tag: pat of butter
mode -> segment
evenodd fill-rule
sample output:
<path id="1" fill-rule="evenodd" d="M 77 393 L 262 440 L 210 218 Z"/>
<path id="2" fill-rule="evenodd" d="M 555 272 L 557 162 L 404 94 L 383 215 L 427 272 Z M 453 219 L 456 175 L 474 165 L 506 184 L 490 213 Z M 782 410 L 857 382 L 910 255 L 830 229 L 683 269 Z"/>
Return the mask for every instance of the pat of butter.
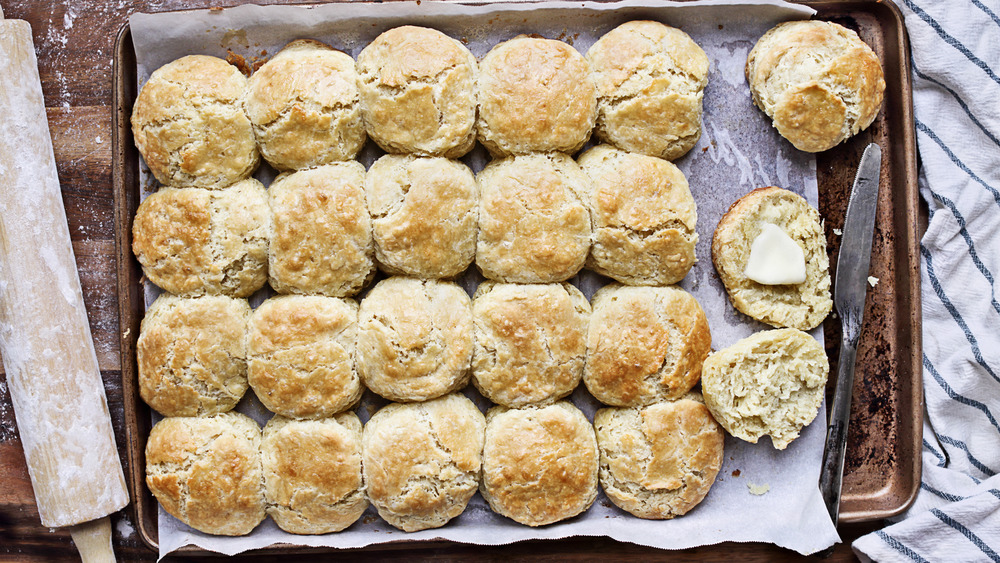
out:
<path id="1" fill-rule="evenodd" d="M 779 227 L 773 224 L 768 223 L 763 225 L 761 232 L 752 242 L 748 262 L 744 273 L 749 278 L 764 285 L 798 284 L 806 281 L 806 271 L 804 253 L 800 246 Z"/>

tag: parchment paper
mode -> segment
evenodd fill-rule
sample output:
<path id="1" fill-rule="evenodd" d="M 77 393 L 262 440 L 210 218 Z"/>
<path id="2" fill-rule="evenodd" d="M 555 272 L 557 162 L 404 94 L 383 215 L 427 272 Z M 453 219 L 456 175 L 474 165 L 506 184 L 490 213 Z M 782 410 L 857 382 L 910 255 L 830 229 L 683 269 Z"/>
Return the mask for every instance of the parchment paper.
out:
<path id="1" fill-rule="evenodd" d="M 155 68 L 186 54 L 206 54 L 225 57 L 229 50 L 251 62 L 268 58 L 293 39 L 309 36 L 356 56 L 362 48 L 384 30 L 403 24 L 426 25 L 461 39 L 480 58 L 495 44 L 524 32 L 569 42 L 583 54 L 600 35 L 630 19 L 654 19 L 685 30 L 706 51 L 712 64 L 705 93 L 703 134 L 696 148 L 676 162 L 687 177 L 698 208 L 697 264 L 680 285 L 694 294 L 708 315 L 715 350 L 766 327 L 734 311 L 710 262 L 712 230 L 731 203 L 756 187 L 778 185 L 803 195 L 813 205 L 818 204 L 815 159 L 780 138 L 762 112 L 753 107 L 743 70 L 748 52 L 763 33 L 779 21 L 809 18 L 811 9 L 778 2 L 691 2 L 683 4 L 636 0 L 612 3 L 560 2 L 468 6 L 441 2 L 366 4 L 331 4 L 315 7 L 251 6 L 181 13 L 135 14 L 130 21 L 141 85 Z M 589 511 L 571 520 L 539 528 L 526 527 L 493 513 L 478 493 L 464 513 L 442 528 L 406 534 L 384 523 L 371 507 L 357 524 L 338 534 L 299 536 L 283 533 L 269 518 L 248 536 L 231 538 L 205 535 L 190 528 L 159 509 L 159 556 L 191 543 L 226 555 L 280 543 L 314 546 L 357 547 L 390 541 L 441 539 L 487 545 L 505 544 L 525 539 L 601 536 L 654 547 L 679 549 L 725 541 L 770 542 L 808 555 L 840 540 L 823 504 L 817 485 L 824 440 L 825 405 L 814 422 L 785 451 L 776 451 L 767 438 L 754 445 L 727 436 L 723 468 L 708 497 L 687 515 L 673 520 L 649 521 L 636 518 L 615 507 L 602 493 Z M 570 398 L 590 419 L 600 406 L 581 385 Z M 250 392 L 238 408 L 263 424 L 271 417 Z M 572 280 L 589 297 L 608 280 L 586 271 Z M 364 421 L 382 403 L 368 391 L 358 413 Z M 478 172 L 488 158 L 480 147 L 464 160 Z M 359 158 L 367 167 L 380 153 L 371 142 Z M 471 292 L 480 279 L 473 269 L 459 281 Z M 155 180 L 142 169 L 143 192 L 155 189 Z M 257 176 L 267 185 L 274 174 L 264 166 Z M 468 394 L 484 409 L 490 404 L 469 388 Z M 147 294 L 147 305 L 156 294 L 154 287 Z M 822 341 L 821 328 L 813 334 Z"/>

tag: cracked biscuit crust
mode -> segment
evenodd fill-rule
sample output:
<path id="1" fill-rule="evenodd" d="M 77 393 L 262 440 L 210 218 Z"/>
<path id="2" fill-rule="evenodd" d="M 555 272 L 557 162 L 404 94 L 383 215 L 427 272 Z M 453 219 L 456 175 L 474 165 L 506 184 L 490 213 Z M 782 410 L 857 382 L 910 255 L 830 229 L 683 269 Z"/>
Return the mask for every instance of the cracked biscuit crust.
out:
<path id="1" fill-rule="evenodd" d="M 481 60 L 478 84 L 479 112 L 477 124 L 479 141 L 495 156 L 554 151 L 573 153 L 580 149 L 590 137 L 597 115 L 597 95 L 589 64 L 574 48 L 560 41 L 521 35 L 496 46 Z"/>
<path id="2" fill-rule="evenodd" d="M 139 93 L 130 119 L 136 146 L 152 173 L 161 184 L 177 187 L 222 188 L 251 175 L 260 161 L 252 126 L 245 110 L 247 80 L 236 67 L 219 58 L 201 55 L 192 55 L 180 58 L 154 71 Z"/>
<path id="3" fill-rule="evenodd" d="M 592 69 L 598 93 L 598 113 L 595 133 L 601 139 L 627 151 L 673 160 L 687 153 L 697 142 L 701 134 L 702 100 L 710 63 L 703 50 L 683 31 L 652 21 L 630 21 L 612 30 L 600 38 L 588 51 L 587 57 Z"/>
<path id="4" fill-rule="evenodd" d="M 271 228 L 270 215 L 265 188 L 257 179 L 249 178 L 222 190 L 207 190 L 199 188 L 162 188 L 145 199 L 138 208 L 134 219 L 132 249 L 143 268 L 144 275 L 157 286 L 173 294 L 188 296 L 225 294 L 236 297 L 247 297 L 267 283 L 267 258 Z"/>
<path id="5" fill-rule="evenodd" d="M 462 395 L 454 393 L 427 402 L 403 404 L 393 403 L 378 411 L 365 426 L 362 439 L 363 465 L 368 496 L 382 518 L 395 527 L 408 532 L 439 527 L 461 514 L 478 487 L 481 473 L 485 420 L 482 414 L 470 400 Z"/>
<path id="6" fill-rule="evenodd" d="M 600 482 L 606 494 L 617 506 L 638 517 L 649 519 L 669 519 L 687 513 L 704 499 L 714 482 L 723 461 L 724 432 L 704 404 L 700 395 L 693 393 L 680 399 L 639 408 L 617 408 L 601 409 L 596 413 L 594 423 L 601 455 Z"/>
<path id="7" fill-rule="evenodd" d="M 363 390 L 354 360 L 358 307 L 354 300 L 321 296 L 276 296 L 265 301 L 252 313 L 248 336 L 248 380 L 261 402 L 271 411 L 292 418 L 324 418 L 348 409 L 359 400 Z"/>
<path id="8" fill-rule="evenodd" d="M 597 291 L 592 300 L 593 311 L 589 328 L 584 383 L 593 396 L 604 404 L 623 407 L 642 406 L 683 396 L 697 384 L 702 372 L 702 365 L 711 348 L 711 335 L 705 314 L 695 298 L 679 287 L 636 287 L 611 284 Z"/>
<path id="9" fill-rule="evenodd" d="M 379 282 L 360 303 L 357 358 L 359 372 L 366 386 L 377 394 L 394 401 L 419 401 L 428 400 L 460 389 L 468 383 L 473 347 L 472 303 L 465 291 L 455 283 L 400 277 L 392 277 Z"/>
<path id="10" fill-rule="evenodd" d="M 247 113 L 252 123 L 261 154 L 271 165 L 280 170 L 301 169 L 354 158 L 364 144 L 366 137 L 361 113 L 354 61 L 350 56 L 316 40 L 297 40 L 290 43 L 251 76 L 248 83 Z"/>
<path id="11" fill-rule="evenodd" d="M 483 480 L 480 492 L 495 512 L 529 526 L 543 526 L 573 517 L 588 509 L 597 496 L 599 455 L 594 429 L 581 411 L 566 400 L 548 406 L 511 409 L 499 406 L 491 408 L 487 415 L 486 439 L 483 454 Z"/>
<path id="12" fill-rule="evenodd" d="M 261 433 L 257 423 L 243 414 L 229 412 L 206 417 L 166 417 L 152 428 L 146 446 L 146 484 L 160 504 L 167 512 L 193 528 L 208 534 L 233 536 L 249 534 L 265 518 L 265 503 L 260 451 Z"/>
<path id="13" fill-rule="evenodd" d="M 251 310 L 246 300 L 220 296 L 183 298 L 164 293 L 158 297 L 146 312 L 142 322 L 136 348 L 140 394 L 144 401 L 163 416 L 206 416 L 230 410 L 235 407 L 248 388 L 245 337 Z"/>
<path id="14" fill-rule="evenodd" d="M 356 414 L 349 412 L 318 420 L 293 420 L 277 415 L 264 426 L 261 448 L 267 512 L 282 530 L 297 534 L 322 534 L 341 531 L 359 519 L 368 505 L 364 490 L 361 453 L 362 425 Z"/>
<path id="15" fill-rule="evenodd" d="M 568 395 L 578 386 L 583 374 L 590 305 L 580 290 L 569 284 L 521 285 L 484 282 L 478 287 L 473 304 L 475 327 L 475 352 L 473 358 L 473 383 L 481 393 L 495 403 L 509 407 L 520 407 L 530 404 L 551 403 Z"/>
<path id="16" fill-rule="evenodd" d="M 401 26 L 384 32 L 362 50 L 357 59 L 358 84 L 360 91 L 365 125 L 370 136 L 386 151 L 392 153 L 409 153 L 457 158 L 469 152 L 475 141 L 476 97 L 475 85 L 479 67 L 472 53 L 461 43 L 436 30 L 417 26 Z"/>
<path id="17" fill-rule="evenodd" d="M 579 164 L 592 180 L 592 191 L 588 199 L 594 231 L 594 241 L 586 267 L 628 285 L 670 285 L 682 280 L 695 262 L 695 246 L 699 237 L 695 231 L 697 217 L 696 206 L 683 173 L 671 162 L 658 158 L 623 151 L 607 145 L 601 145 L 589 150 L 579 158 Z"/>

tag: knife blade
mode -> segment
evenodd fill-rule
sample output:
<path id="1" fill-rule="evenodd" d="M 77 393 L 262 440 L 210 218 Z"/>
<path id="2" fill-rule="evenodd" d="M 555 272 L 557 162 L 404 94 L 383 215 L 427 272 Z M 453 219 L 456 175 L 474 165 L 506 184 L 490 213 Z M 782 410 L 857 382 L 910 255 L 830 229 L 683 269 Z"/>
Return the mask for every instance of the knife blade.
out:
<path id="1" fill-rule="evenodd" d="M 881 148 L 872 142 L 864 151 L 851 192 L 844 223 L 834 288 L 834 303 L 841 320 L 842 334 L 838 373 L 830 414 L 830 422 L 826 439 L 819 485 L 823 498 L 834 524 L 838 522 L 848 424 L 850 419 L 850 408 L 855 370 L 856 351 L 861 330 L 867 293 L 872 241 L 877 204 L 881 163 Z"/>

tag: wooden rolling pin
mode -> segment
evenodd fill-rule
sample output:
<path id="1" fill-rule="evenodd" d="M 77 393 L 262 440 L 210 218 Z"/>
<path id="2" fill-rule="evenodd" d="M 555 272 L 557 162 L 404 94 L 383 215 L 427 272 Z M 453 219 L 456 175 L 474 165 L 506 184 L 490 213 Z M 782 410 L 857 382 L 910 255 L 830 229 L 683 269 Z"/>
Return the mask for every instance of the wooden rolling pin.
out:
<path id="1" fill-rule="evenodd" d="M 108 515 L 124 507 L 129 501 L 108 410 L 105 392 L 91 335 L 62 199 L 29 23 L 18 20 L 5 20 L 0 6 L 0 145 L 0 348 L 15 415 L 42 524 L 49 527 L 71 527 L 70 532 L 85 561 L 114 561 Z"/>

